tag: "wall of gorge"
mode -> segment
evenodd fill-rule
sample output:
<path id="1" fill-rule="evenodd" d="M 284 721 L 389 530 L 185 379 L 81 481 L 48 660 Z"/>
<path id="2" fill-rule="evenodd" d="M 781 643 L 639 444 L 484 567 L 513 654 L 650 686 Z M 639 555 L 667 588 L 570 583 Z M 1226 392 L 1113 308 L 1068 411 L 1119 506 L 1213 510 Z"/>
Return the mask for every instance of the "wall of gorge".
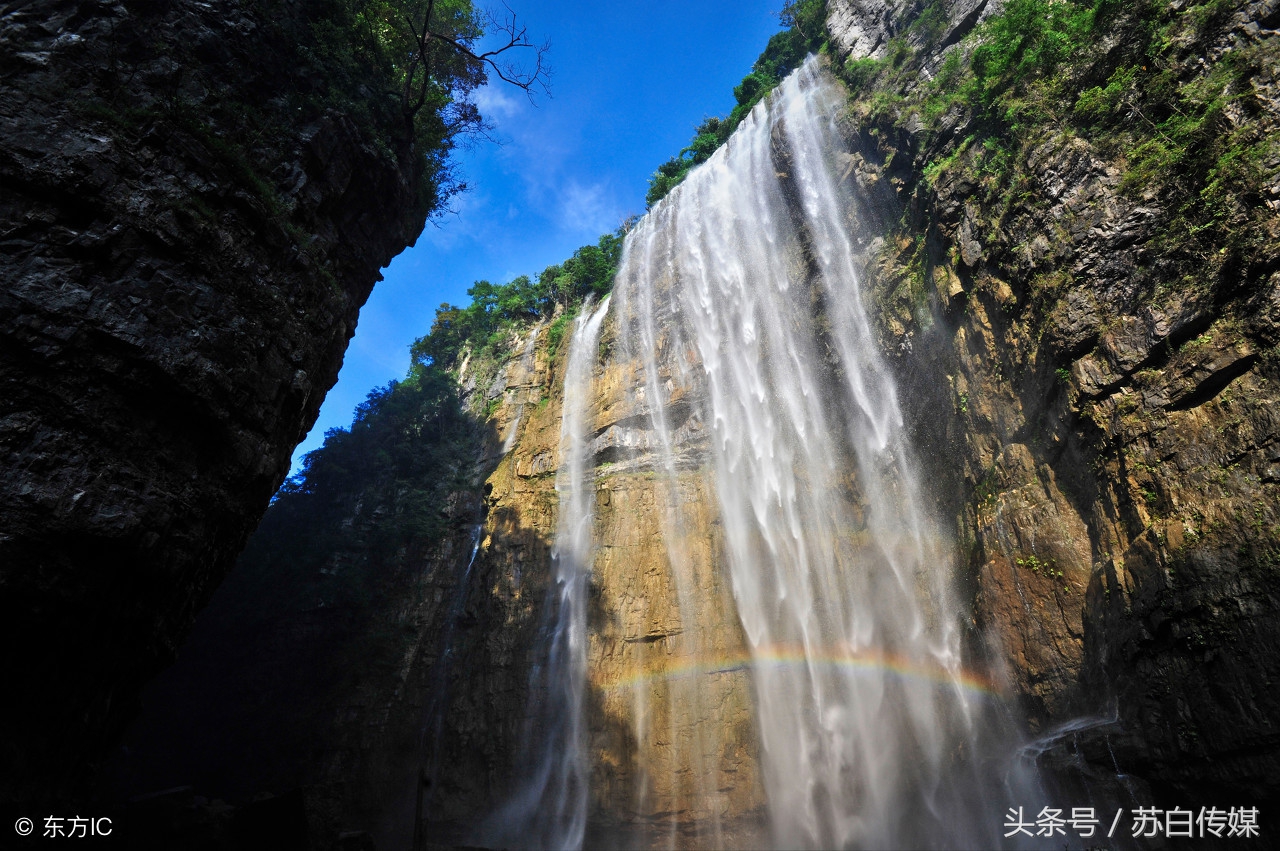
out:
<path id="1" fill-rule="evenodd" d="M 0 637 L 3 670 L 14 687 L 0 712 L 7 734 L 0 748 L 0 801 L 60 799 L 82 795 L 91 768 L 134 711 L 141 684 L 170 659 L 197 611 L 231 565 L 287 471 L 293 447 L 312 425 L 380 268 L 417 235 L 424 219 L 421 154 L 408 145 L 393 151 L 379 135 L 395 135 L 316 104 L 333 80 L 295 56 L 309 35 L 302 4 L 58 2 L 7 6 L 0 24 L 0 278 Z"/>
<path id="2" fill-rule="evenodd" d="M 881 306 L 881 340 L 894 357 L 919 446 L 927 446 L 939 507 L 954 520 L 967 568 L 975 623 L 988 637 L 1033 725 L 1043 729 L 1077 715 L 1115 716 L 1117 722 L 1079 740 L 1086 756 L 1107 767 L 1113 754 L 1122 770 L 1151 779 L 1172 800 L 1197 800 L 1214 790 L 1256 799 L 1274 796 L 1280 744 L 1275 684 L 1280 668 L 1280 519 L 1277 515 L 1280 393 L 1275 346 L 1280 338 L 1280 186 L 1265 181 L 1236 190 L 1224 216 L 1203 232 L 1186 227 L 1186 206 L 1172 186 L 1132 189 L 1132 152 L 1062 121 L 1020 146 L 1008 171 L 994 177 L 964 110 L 952 110 L 931 127 L 907 117 L 909 105 L 895 121 L 867 114 L 853 137 L 851 171 L 868 197 L 878 197 L 887 239 L 867 276 Z M 1234 5 L 1193 37 L 1175 14 L 1169 32 L 1184 26 L 1180 47 L 1157 58 L 1183 86 L 1209 79 L 1215 67 L 1247 66 L 1220 128 L 1262 151 L 1258 175 L 1275 174 L 1280 152 L 1261 143 L 1278 129 L 1276 4 L 1264 2 Z M 853 59 L 883 49 L 889 37 L 868 5 L 832 0 L 831 32 Z M 966 4 L 946 4 L 951 28 L 975 18 Z M 942 59 L 926 53 L 918 94 Z"/>
<path id="3" fill-rule="evenodd" d="M 619 328 L 612 310 L 605 320 L 588 416 L 589 462 L 594 483 L 596 554 L 590 591 L 587 706 L 591 783 L 589 842 L 639 836 L 650 842 L 675 832 L 686 841 L 711 842 L 709 831 L 745 840 L 761 828 L 763 814 L 747 670 L 729 660 L 742 659 L 746 647 L 721 562 L 723 547 L 704 471 L 695 466 L 705 439 L 697 382 L 682 386 L 686 354 L 660 340 L 661 380 L 673 382 L 667 410 L 678 443 L 675 479 L 657 458 L 641 361 L 619 349 Z M 558 515 L 556 472 L 560 464 L 563 376 L 570 336 L 549 356 L 544 325 L 512 344 L 509 359 L 479 380 L 464 367 L 461 377 L 473 409 L 492 411 L 493 434 L 504 437 L 509 452 L 495 439 L 484 465 L 493 470 L 484 484 L 486 514 L 468 610 L 476 625 L 460 656 L 448 715 L 439 809 L 432 818 L 468 823 L 513 792 L 533 767 L 520 761 L 520 741 L 539 734 L 522 727 L 530 698 L 528 672 L 535 658 Z M 668 509 L 674 498 L 684 507 L 684 524 L 675 527 Z M 683 569 L 673 568 L 669 549 L 680 552 Z"/>

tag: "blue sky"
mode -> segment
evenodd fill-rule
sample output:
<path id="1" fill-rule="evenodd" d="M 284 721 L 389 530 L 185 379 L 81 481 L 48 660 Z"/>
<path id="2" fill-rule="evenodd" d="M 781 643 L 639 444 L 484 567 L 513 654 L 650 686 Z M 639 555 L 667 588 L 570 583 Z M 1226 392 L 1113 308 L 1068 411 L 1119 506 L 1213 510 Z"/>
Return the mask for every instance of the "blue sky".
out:
<path id="1" fill-rule="evenodd" d="M 452 210 L 428 224 L 417 244 L 394 259 L 363 310 L 336 386 L 328 393 L 315 427 L 294 453 L 294 471 L 302 455 L 321 445 L 326 429 L 350 426 L 353 412 L 369 391 L 407 373 L 409 344 L 429 330 L 436 309 L 442 302 L 469 303 L 466 291 L 478 278 L 503 283 L 520 274 L 534 274 L 616 227 L 628 214 L 643 213 L 649 175 L 690 141 L 695 125 L 708 115 L 726 115 L 734 104 L 732 91 L 779 27 L 777 14 L 784 0 L 717 0 L 571 3 L 546 0 L 507 0 L 536 43 L 550 38 L 551 98 L 537 95 L 533 104 L 518 90 L 498 82 L 481 91 L 476 101 L 495 128 L 496 143 L 482 140 L 456 154 L 455 161 L 470 190 L 453 198 Z"/>

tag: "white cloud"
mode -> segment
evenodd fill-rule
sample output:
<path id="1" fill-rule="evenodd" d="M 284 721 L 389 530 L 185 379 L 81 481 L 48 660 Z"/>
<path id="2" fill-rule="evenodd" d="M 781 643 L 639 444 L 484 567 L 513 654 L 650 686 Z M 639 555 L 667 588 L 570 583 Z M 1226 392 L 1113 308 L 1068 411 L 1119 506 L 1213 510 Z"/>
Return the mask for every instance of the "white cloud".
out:
<path id="1" fill-rule="evenodd" d="M 474 101 L 482 114 L 486 119 L 511 118 L 520 114 L 523 110 L 523 103 L 508 93 L 491 85 L 485 85 L 474 92 Z"/>
<path id="2" fill-rule="evenodd" d="M 558 225 L 563 230 L 593 237 L 615 228 L 622 217 L 621 207 L 605 182 L 584 185 L 571 178 L 560 187 L 558 202 Z"/>

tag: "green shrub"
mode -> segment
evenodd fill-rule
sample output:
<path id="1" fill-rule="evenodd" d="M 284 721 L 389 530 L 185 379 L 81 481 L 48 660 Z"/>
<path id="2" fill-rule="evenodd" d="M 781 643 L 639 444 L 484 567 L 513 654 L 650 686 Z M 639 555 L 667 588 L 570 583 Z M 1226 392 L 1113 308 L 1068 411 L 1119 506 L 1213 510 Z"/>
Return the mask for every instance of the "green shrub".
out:
<path id="1" fill-rule="evenodd" d="M 567 310 L 555 319 L 548 328 L 547 335 L 547 347 L 548 357 L 554 357 L 569 325 L 574 319 L 577 314 L 576 310 Z"/>
<path id="2" fill-rule="evenodd" d="M 844 65 L 842 77 L 851 90 L 857 92 L 867 87 L 877 79 L 885 68 L 887 64 L 886 60 L 869 57 L 855 59 L 851 58 Z"/>

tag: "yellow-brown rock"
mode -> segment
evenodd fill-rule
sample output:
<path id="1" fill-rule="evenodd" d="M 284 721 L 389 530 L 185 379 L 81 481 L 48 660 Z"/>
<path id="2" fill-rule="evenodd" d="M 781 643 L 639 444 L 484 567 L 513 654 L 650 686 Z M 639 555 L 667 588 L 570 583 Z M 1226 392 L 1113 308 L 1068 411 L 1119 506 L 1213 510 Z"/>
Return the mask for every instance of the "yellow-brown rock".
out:
<path id="1" fill-rule="evenodd" d="M 763 809 L 744 640 L 719 561 L 716 508 L 703 470 L 683 470 L 673 476 L 644 459 L 597 460 L 616 456 L 621 430 L 634 437 L 648 427 L 638 364 L 612 358 L 596 367 L 590 414 L 595 485 L 595 558 L 590 585 L 587 712 L 591 760 L 591 829 L 630 836 L 646 844 L 673 834 L 694 845 L 718 844 L 727 837 L 757 836 Z M 498 373 L 507 376 L 505 395 L 492 414 L 495 434 L 505 434 L 520 417 L 511 451 L 500 459 L 486 483 L 488 511 L 481 552 L 490 607 L 505 612 L 504 624 L 490 632 L 488 665 L 512 668 L 495 675 L 518 690 L 521 653 L 503 638 L 529 627 L 546 584 L 558 507 L 555 483 L 559 463 L 562 380 L 568 340 L 550 360 L 542 343 L 526 351 L 524 337 Z M 482 711 L 495 727 L 510 729 L 526 710 L 511 691 Z M 461 817 L 470 802 L 458 800 L 448 813 Z M 504 777 L 493 785 L 496 798 L 504 792 Z M 607 325 L 603 335 L 606 341 L 616 332 Z"/>

